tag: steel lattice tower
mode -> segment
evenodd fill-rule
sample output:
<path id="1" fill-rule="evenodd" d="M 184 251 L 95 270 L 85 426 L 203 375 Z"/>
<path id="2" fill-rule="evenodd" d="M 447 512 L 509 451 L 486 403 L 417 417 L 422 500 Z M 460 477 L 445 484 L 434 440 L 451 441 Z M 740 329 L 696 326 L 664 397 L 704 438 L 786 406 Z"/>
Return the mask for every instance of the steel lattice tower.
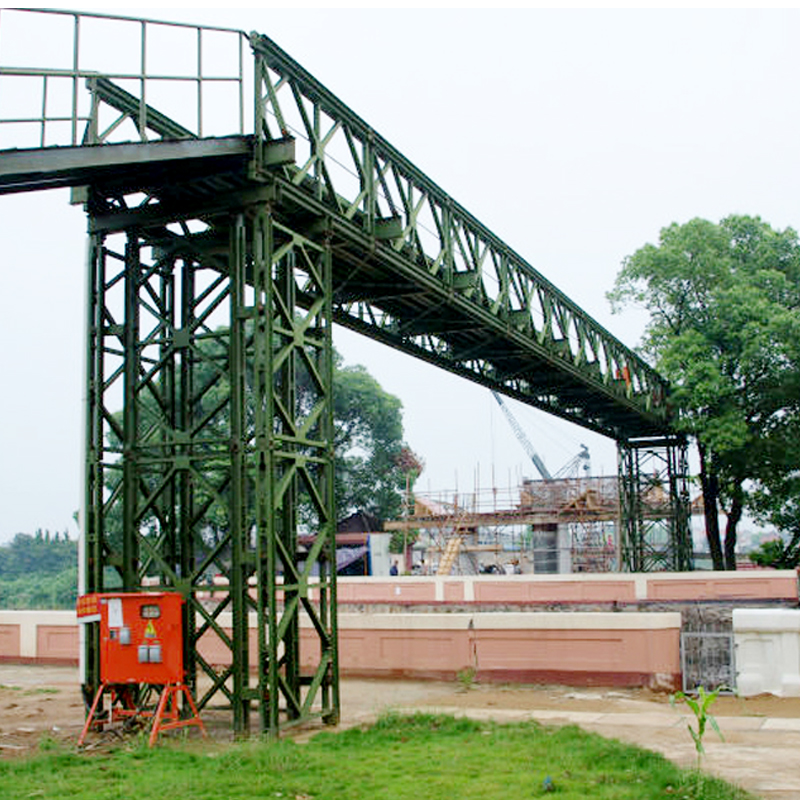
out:
<path id="1" fill-rule="evenodd" d="M 191 683 L 198 669 L 211 679 L 211 687 L 197 699 L 201 709 L 216 692 L 222 692 L 232 704 L 235 730 L 247 729 L 250 706 L 259 708 L 263 730 L 276 730 L 283 722 L 308 717 L 318 699 L 320 713 L 331 722 L 338 716 L 333 489 L 330 249 L 322 233 L 315 241 L 276 223 L 267 197 L 201 220 L 179 211 L 160 216 L 150 224 L 120 227 L 91 214 L 90 298 L 86 505 L 87 591 L 132 590 L 150 584 L 179 589 L 189 601 L 186 656 Z M 319 643 L 317 661 L 299 656 L 305 624 Z M 230 665 L 220 673 L 210 654 L 217 647 L 230 651 Z M 297 546 L 300 524 L 317 535 L 308 553 Z M 225 586 L 217 600 L 207 592 L 211 576 L 222 576 Z M 109 198 L 98 196 L 90 199 L 89 209 L 108 207 Z M 96 675 L 97 647 L 90 642 L 89 658 Z M 250 642 L 249 620 L 254 617 L 257 641 Z"/>
<path id="2" fill-rule="evenodd" d="M 637 572 L 692 570 L 693 566 L 693 553 L 689 522 L 688 470 L 685 438 L 674 436 L 655 439 L 641 439 L 618 442 L 621 525 L 620 546 L 621 562 L 626 571 Z"/>

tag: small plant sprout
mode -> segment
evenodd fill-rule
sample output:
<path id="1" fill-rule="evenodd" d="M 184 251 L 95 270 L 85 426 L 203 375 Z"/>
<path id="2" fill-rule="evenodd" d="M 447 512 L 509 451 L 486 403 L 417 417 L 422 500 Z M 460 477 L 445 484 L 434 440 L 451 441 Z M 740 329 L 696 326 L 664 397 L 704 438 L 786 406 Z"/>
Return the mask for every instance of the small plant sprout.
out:
<path id="1" fill-rule="evenodd" d="M 686 725 L 694 742 L 697 755 L 698 769 L 702 756 L 705 752 L 703 741 L 707 726 L 709 723 L 723 742 L 724 738 L 714 717 L 709 713 L 709 707 L 714 703 L 721 692 L 726 690 L 726 686 L 720 686 L 708 693 L 703 686 L 697 686 L 697 699 L 681 691 L 670 696 L 670 703 L 674 708 L 678 702 L 684 702 L 694 714 L 698 729 L 693 728 L 690 722 Z"/>
<path id="2" fill-rule="evenodd" d="M 470 690 L 474 685 L 476 677 L 476 668 L 470 666 L 458 671 L 456 676 L 457 680 L 460 685 L 460 690 L 465 692 Z"/>

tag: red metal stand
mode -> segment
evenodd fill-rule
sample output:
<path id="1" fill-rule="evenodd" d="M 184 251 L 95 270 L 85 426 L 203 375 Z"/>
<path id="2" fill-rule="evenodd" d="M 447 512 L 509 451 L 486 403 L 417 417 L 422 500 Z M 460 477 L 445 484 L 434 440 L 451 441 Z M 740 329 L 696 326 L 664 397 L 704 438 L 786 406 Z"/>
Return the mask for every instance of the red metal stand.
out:
<path id="1" fill-rule="evenodd" d="M 153 746 L 160 732 L 166 730 L 192 726 L 198 726 L 203 736 L 208 737 L 205 727 L 199 716 L 197 708 L 189 688 L 184 683 L 165 685 L 161 694 L 154 718 L 149 740 L 149 746 Z M 177 700 L 182 692 L 192 712 L 192 716 L 181 719 Z"/>
<path id="2" fill-rule="evenodd" d="M 94 727 L 101 729 L 106 724 L 128 719 L 153 719 L 148 745 L 153 746 L 162 731 L 184 727 L 197 726 L 203 736 L 207 738 L 207 732 L 189 688 L 183 683 L 168 684 L 163 686 L 155 711 L 137 706 L 133 699 L 131 687 L 103 683 L 96 694 L 82 731 L 78 739 L 78 747 L 82 746 L 89 731 Z M 107 691 L 111 696 L 111 705 L 107 721 L 94 718 L 102 697 Z M 181 718 L 178 700 L 182 693 L 191 711 L 191 716 Z"/>

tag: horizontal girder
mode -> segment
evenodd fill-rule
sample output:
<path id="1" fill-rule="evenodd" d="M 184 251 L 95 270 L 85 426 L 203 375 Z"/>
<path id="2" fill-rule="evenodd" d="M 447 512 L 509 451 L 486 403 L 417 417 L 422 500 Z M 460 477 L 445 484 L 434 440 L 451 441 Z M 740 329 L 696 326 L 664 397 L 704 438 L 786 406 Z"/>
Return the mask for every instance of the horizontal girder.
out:
<path id="1" fill-rule="evenodd" d="M 146 143 L 131 143 L 5 151 L 0 154 L 0 194 L 103 183 L 108 188 L 117 183 L 127 192 L 157 184 L 168 173 L 173 180 L 190 179 L 227 172 L 249 161 L 252 151 L 252 138 L 237 136 L 218 139 L 159 140 Z"/>

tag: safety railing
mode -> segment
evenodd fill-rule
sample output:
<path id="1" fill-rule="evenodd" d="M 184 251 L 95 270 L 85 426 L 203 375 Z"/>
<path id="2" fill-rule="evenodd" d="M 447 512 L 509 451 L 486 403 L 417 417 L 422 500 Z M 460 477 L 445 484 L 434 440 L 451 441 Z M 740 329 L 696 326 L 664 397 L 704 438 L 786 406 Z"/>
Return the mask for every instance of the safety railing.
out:
<path id="1" fill-rule="evenodd" d="M 233 29 L 60 10 L 24 9 L 0 9 L 0 150 L 91 144 L 116 141 L 144 141 L 160 138 L 204 137 L 243 134 L 252 128 L 252 82 L 248 38 L 243 32 Z M 96 91 L 98 79 L 104 82 L 105 93 Z M 136 104 L 126 103 L 126 96 L 137 98 Z M 165 110 L 172 125 L 164 127 Z"/>

